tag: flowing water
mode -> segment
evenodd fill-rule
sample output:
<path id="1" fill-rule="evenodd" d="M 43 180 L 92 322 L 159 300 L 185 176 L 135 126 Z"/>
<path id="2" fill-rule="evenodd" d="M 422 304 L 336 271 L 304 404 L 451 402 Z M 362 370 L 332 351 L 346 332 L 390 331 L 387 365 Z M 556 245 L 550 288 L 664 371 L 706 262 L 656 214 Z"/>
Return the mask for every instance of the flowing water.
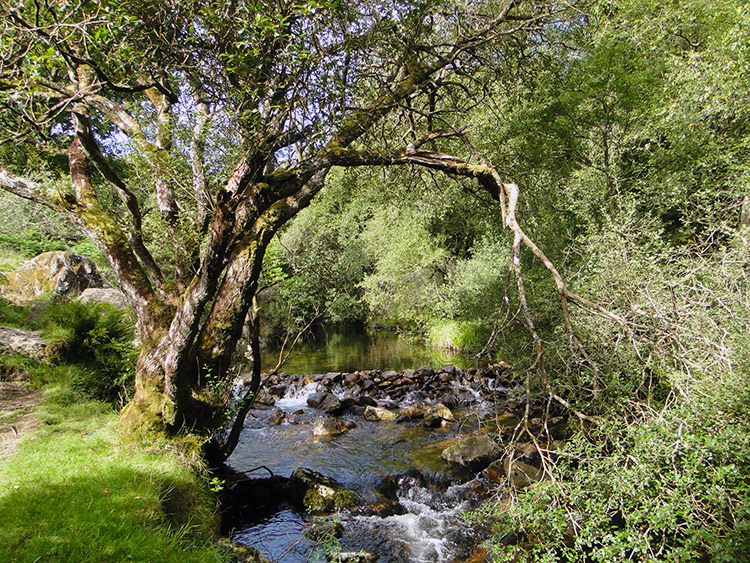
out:
<path id="1" fill-rule="evenodd" d="M 419 423 L 371 422 L 360 417 L 342 416 L 357 425 L 347 433 L 333 438 L 314 439 L 311 425 L 325 413 L 307 406 L 306 398 L 316 390 L 314 383 L 298 389 L 293 387 L 275 406 L 283 409 L 291 421 L 275 427 L 265 423 L 273 408 L 251 410 L 239 444 L 229 461 L 237 470 L 248 471 L 261 466 L 278 475 L 289 476 L 296 467 L 304 467 L 326 474 L 356 492 L 364 504 L 382 501 L 376 490 L 384 477 L 416 469 L 420 473 L 404 474 L 396 487 L 399 504 L 406 508 L 406 514 L 384 516 L 343 513 L 337 516 L 345 530 L 339 546 L 343 551 L 363 550 L 377 554 L 379 563 L 437 563 L 460 561 L 473 550 L 477 541 L 474 531 L 463 522 L 462 514 L 473 505 L 468 491 L 472 486 L 448 474 L 440 457 L 443 449 L 455 441 L 457 434 L 471 431 L 475 422 L 468 412 L 458 413 L 459 422 L 445 428 L 425 429 Z M 444 365 L 440 358 L 431 360 L 424 350 L 414 350 L 390 335 L 370 335 L 364 341 L 347 336 L 326 339 L 326 346 L 312 350 L 312 356 L 303 354 L 296 358 L 297 364 L 287 364 L 284 370 L 295 373 L 318 373 L 330 371 L 352 371 L 365 365 L 393 369 L 430 364 L 434 366 Z M 261 518 L 236 533 L 234 540 L 256 547 L 274 562 L 297 563 L 326 560 L 319 547 L 303 536 L 311 517 L 284 506 L 275 514 Z M 491 408 L 487 403 L 480 403 L 480 409 Z M 332 341 L 344 346 L 337 350 Z"/>

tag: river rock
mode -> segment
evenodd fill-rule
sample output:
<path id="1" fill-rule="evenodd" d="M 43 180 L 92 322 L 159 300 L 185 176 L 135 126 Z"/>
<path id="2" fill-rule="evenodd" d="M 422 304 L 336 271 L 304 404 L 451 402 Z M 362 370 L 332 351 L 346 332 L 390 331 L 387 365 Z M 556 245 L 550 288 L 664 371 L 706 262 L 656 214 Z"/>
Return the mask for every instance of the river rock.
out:
<path id="1" fill-rule="evenodd" d="M 307 400 L 308 406 L 324 410 L 329 413 L 338 410 L 341 406 L 339 399 L 331 393 L 325 392 L 318 392 L 310 395 Z"/>
<path id="2" fill-rule="evenodd" d="M 345 385 L 349 388 L 351 388 L 358 384 L 360 378 L 359 374 L 355 372 L 356 373 L 350 373 L 345 376 L 344 381 Z"/>
<path id="3" fill-rule="evenodd" d="M 277 398 L 283 398 L 289 388 L 289 385 L 280 384 L 276 384 L 268 388 L 268 392 L 272 395 Z"/>
<path id="4" fill-rule="evenodd" d="M 421 472 L 413 468 L 404 472 L 385 476 L 382 480 L 376 487 L 377 493 L 392 501 L 397 501 L 400 493 L 403 493 L 416 487 L 426 487 L 426 481 Z"/>
<path id="5" fill-rule="evenodd" d="M 498 445 L 490 437 L 483 435 L 473 435 L 464 438 L 454 445 L 447 448 L 443 451 L 441 456 L 444 462 L 450 465 L 459 466 L 473 471 L 477 471 L 485 468 L 493 461 L 497 459 L 501 455 L 501 451 Z"/>
<path id="6" fill-rule="evenodd" d="M 362 392 L 366 393 L 370 393 L 377 389 L 375 382 L 371 379 L 367 378 L 369 379 L 366 379 L 362 380 L 360 384 L 362 389 Z"/>
<path id="7" fill-rule="evenodd" d="M 102 303 L 107 304 L 120 310 L 128 310 L 130 306 L 124 294 L 119 289 L 92 287 L 88 287 L 79 296 L 79 301 L 86 303 Z"/>
<path id="8" fill-rule="evenodd" d="M 365 395 L 360 395 L 357 400 L 357 404 L 360 406 L 366 407 L 368 406 L 377 407 L 378 405 L 377 401 L 373 398 Z"/>
<path id="9" fill-rule="evenodd" d="M 282 409 L 277 407 L 270 416 L 268 420 L 268 426 L 277 426 L 282 424 L 286 421 L 286 417 L 285 413 Z"/>
<path id="10" fill-rule="evenodd" d="M 16 353 L 39 360 L 43 360 L 46 356 L 47 346 L 40 333 L 5 327 L 0 327 L 0 352 L 5 353 Z"/>
<path id="11" fill-rule="evenodd" d="M 306 468 L 296 468 L 292 474 L 286 486 L 286 491 L 290 499 L 296 504 L 307 510 L 318 513 L 329 512 L 355 504 L 358 500 L 354 492 L 347 489 L 330 477 Z"/>
<path id="12" fill-rule="evenodd" d="M 460 405 L 460 400 L 458 396 L 455 392 L 444 393 L 440 398 L 440 401 L 445 405 L 450 408 L 454 408 Z"/>
<path id="13" fill-rule="evenodd" d="M 423 418 L 430 408 L 429 404 L 423 401 L 421 401 L 404 408 L 400 410 L 400 414 L 407 417 L 412 418 Z"/>
<path id="14" fill-rule="evenodd" d="M 454 365 L 448 365 L 441 368 L 440 371 L 441 372 L 448 374 L 452 377 L 459 377 L 463 374 L 462 370 Z"/>
<path id="15" fill-rule="evenodd" d="M 384 501 L 372 503 L 362 506 L 356 507 L 355 513 L 360 516 L 376 516 L 382 518 L 393 516 L 406 514 L 408 511 L 402 504 L 394 500 L 384 500 Z"/>
<path id="16" fill-rule="evenodd" d="M 339 522 L 331 520 L 325 520 L 327 521 L 313 523 L 305 532 L 305 536 L 315 541 L 324 541 L 333 538 L 341 538 L 344 533 L 344 526 Z"/>
<path id="17" fill-rule="evenodd" d="M 481 473 L 481 476 L 486 479 L 495 483 L 499 483 L 503 482 L 506 477 L 506 474 L 503 460 L 498 459 L 489 464 Z"/>
<path id="18" fill-rule="evenodd" d="M 378 556 L 372 553 L 361 551 L 357 552 L 339 552 L 330 559 L 331 563 L 377 563 L 378 559 Z"/>
<path id="19" fill-rule="evenodd" d="M 395 411 L 384 408 L 379 407 L 367 406 L 364 412 L 364 419 L 372 421 L 392 421 L 396 420 L 399 416 L 398 411 Z"/>
<path id="20" fill-rule="evenodd" d="M 316 421 L 313 425 L 313 436 L 318 437 L 330 437 L 342 434 L 349 431 L 348 426 L 338 419 L 329 417 Z"/>
<path id="21" fill-rule="evenodd" d="M 48 293 L 70 297 L 78 296 L 84 289 L 91 287 L 102 288 L 102 281 L 93 261 L 85 257 L 68 252 L 45 252 L 26 262 L 16 270 L 7 275 L 8 289 L 26 298 L 32 298 Z"/>
<path id="22" fill-rule="evenodd" d="M 274 405 L 276 400 L 273 396 L 268 393 L 265 389 L 259 389 L 256 396 L 254 403 L 269 406 Z"/>
<path id="23" fill-rule="evenodd" d="M 424 415 L 424 427 L 433 428 L 439 427 L 456 420 L 451 410 L 442 403 L 438 403 L 427 410 Z"/>
<path id="24" fill-rule="evenodd" d="M 503 466 L 505 475 L 511 484 L 517 489 L 525 488 L 539 481 L 543 478 L 543 471 L 540 469 L 519 461 L 506 457 L 503 462 Z"/>
<path id="25" fill-rule="evenodd" d="M 439 372 L 438 378 L 439 382 L 445 384 L 445 383 L 449 383 L 453 379 L 453 375 L 449 373 L 445 372 L 441 372 L 440 374 Z"/>

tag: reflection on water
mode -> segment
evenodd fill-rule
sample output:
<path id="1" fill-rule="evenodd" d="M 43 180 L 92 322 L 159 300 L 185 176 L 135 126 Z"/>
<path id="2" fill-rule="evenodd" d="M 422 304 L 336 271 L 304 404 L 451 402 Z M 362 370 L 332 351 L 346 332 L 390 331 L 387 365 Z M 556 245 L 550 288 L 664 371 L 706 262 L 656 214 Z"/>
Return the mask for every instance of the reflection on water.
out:
<path id="1" fill-rule="evenodd" d="M 394 332 L 357 329 L 333 332 L 321 329 L 307 342 L 297 344 L 290 357 L 281 369 L 287 373 L 302 374 L 311 374 L 333 372 L 351 372 L 368 369 L 392 370 L 415 369 L 425 365 L 435 368 L 450 364 L 464 368 L 474 364 L 469 358 L 431 349 L 419 341 L 400 336 Z M 264 350 L 263 370 L 267 371 L 273 368 L 278 360 L 279 349 Z"/>

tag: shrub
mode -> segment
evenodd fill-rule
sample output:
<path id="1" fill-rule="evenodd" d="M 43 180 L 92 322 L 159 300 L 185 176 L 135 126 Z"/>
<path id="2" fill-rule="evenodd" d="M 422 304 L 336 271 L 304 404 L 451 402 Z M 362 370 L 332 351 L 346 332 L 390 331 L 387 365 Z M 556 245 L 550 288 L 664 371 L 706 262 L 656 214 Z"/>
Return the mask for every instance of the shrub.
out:
<path id="1" fill-rule="evenodd" d="M 93 304 L 76 301 L 52 302 L 35 321 L 36 327 L 44 332 L 47 339 L 51 357 L 56 362 L 68 362 L 77 366 L 75 371 L 74 386 L 90 396 L 112 402 L 126 398 L 132 389 L 137 353 L 133 345 L 134 329 L 122 312 L 106 304 Z"/>

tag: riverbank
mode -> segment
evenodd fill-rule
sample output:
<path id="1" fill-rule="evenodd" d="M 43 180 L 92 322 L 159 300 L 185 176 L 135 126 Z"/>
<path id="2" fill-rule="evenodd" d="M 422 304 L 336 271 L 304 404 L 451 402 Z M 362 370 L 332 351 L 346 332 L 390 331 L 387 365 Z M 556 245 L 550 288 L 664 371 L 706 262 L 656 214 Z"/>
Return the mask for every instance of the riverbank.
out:
<path id="1" fill-rule="evenodd" d="M 24 416 L 26 430 L 0 465 L 0 562 L 100 562 L 104 561 L 195 562 L 228 561 L 230 551 L 219 543 L 216 501 L 201 475 L 199 463 L 182 455 L 174 444 L 156 441 L 147 446 L 125 442 L 117 432 L 117 414 L 109 404 L 83 398 L 67 383 L 63 373 L 56 381 L 38 388 L 39 404 L 12 415 L 5 412 L 6 424 L 12 424 L 10 416 Z M 14 385 L 28 388 L 33 382 L 14 381 Z"/>

